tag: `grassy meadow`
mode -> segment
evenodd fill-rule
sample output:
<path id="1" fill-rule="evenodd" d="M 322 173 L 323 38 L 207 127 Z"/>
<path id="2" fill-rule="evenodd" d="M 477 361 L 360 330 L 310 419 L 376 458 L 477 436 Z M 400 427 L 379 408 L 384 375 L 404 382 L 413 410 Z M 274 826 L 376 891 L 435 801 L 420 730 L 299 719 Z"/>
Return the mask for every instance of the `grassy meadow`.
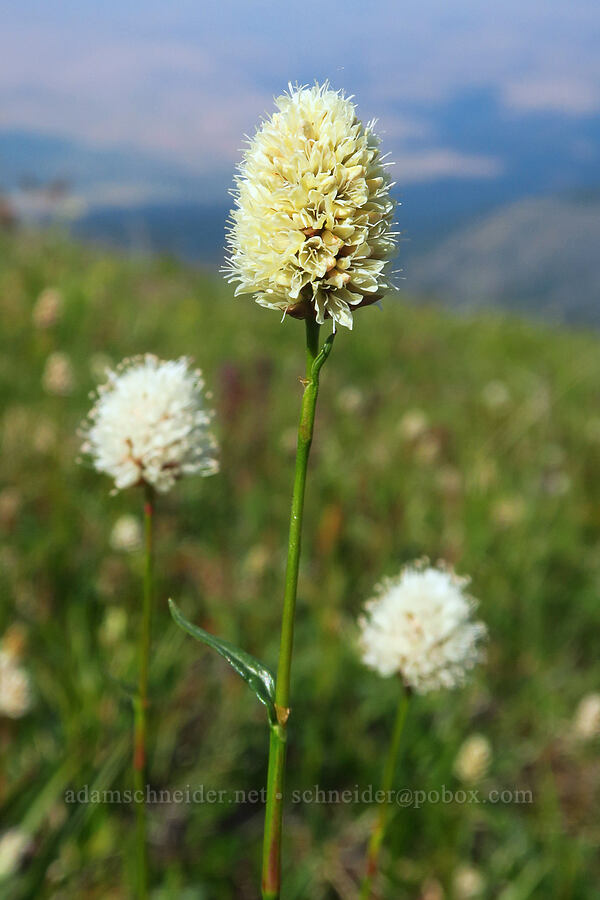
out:
<path id="1" fill-rule="evenodd" d="M 600 882 L 600 767 L 597 738 L 583 741 L 572 724 L 580 698 L 598 689 L 600 674 L 600 335 L 555 330 L 492 312 L 468 318 L 412 304 L 402 295 L 356 314 L 354 333 L 341 329 L 323 373 L 308 485 L 295 650 L 284 856 L 285 900 L 354 898 L 374 810 L 366 803 L 291 802 L 292 791 L 378 788 L 399 686 L 364 669 L 356 656 L 356 617 L 376 582 L 416 557 L 444 558 L 468 575 L 490 634 L 487 659 L 462 691 L 417 698 L 409 710 L 397 785 L 412 791 L 531 791 L 531 802 L 428 802 L 395 810 L 382 859 L 380 898 L 592 899 Z M 72 243 L 59 234 L 0 236 L 0 641 L 15 648 L 32 680 L 32 709 L 19 719 L 0 718 L 0 832 L 18 825 L 32 838 L 19 870 L 0 881 L 2 900 L 131 897 L 134 810 L 130 804 L 65 802 L 66 791 L 130 789 L 130 702 L 121 685 L 133 681 L 141 590 L 141 551 L 115 548 L 113 526 L 123 514 L 141 518 L 142 496 L 136 489 L 110 497 L 111 481 L 78 463 L 78 427 L 105 365 L 140 352 L 195 357 L 213 394 L 222 472 L 211 479 L 188 479 L 159 501 L 157 511 L 158 596 L 154 627 L 149 778 L 152 789 L 227 790 L 224 802 L 156 803 L 150 807 L 150 856 L 155 900 L 256 900 L 264 806 L 257 797 L 229 803 L 235 791 L 259 791 L 266 781 L 266 711 L 223 660 L 179 631 L 168 614 L 167 597 L 174 597 L 189 618 L 276 666 L 291 484 L 304 355 L 303 325 L 239 298 L 220 279 L 167 260 L 132 260 Z M 483 734 L 493 748 L 489 767 L 476 785 L 460 782 L 454 762 L 464 739 Z M 49 288 L 59 291 L 63 308 L 52 322 L 34 315 L 39 296 Z"/>

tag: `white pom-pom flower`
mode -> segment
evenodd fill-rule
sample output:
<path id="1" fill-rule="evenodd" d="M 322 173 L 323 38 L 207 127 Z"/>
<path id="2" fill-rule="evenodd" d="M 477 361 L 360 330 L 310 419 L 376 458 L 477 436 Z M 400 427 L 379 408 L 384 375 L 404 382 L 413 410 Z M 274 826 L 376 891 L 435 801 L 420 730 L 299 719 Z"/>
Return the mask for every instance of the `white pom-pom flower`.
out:
<path id="1" fill-rule="evenodd" d="M 376 302 L 390 286 L 385 270 L 396 249 L 393 225 L 394 203 L 390 196 L 391 181 L 379 150 L 379 142 L 370 123 L 365 126 L 357 119 L 355 106 L 349 98 L 325 85 L 293 88 L 275 101 L 279 110 L 263 123 L 247 148 L 236 179 L 235 204 L 227 240 L 229 256 L 227 269 L 229 280 L 239 282 L 235 294 L 253 293 L 258 304 L 301 318 L 314 315 L 321 325 L 328 316 L 337 324 L 352 328 L 352 309 Z"/>
<path id="2" fill-rule="evenodd" d="M 3 881 L 15 874 L 32 845 L 32 841 L 30 835 L 22 829 L 18 827 L 14 827 L 7 830 L 0 835 L 0 881 Z"/>
<path id="3" fill-rule="evenodd" d="M 16 661 L 12 654 L 0 649 L 0 715 L 15 719 L 20 718 L 30 710 L 32 700 L 30 680 L 27 673 Z"/>
<path id="4" fill-rule="evenodd" d="M 218 470 L 215 441 L 210 430 L 213 413 L 204 405 L 204 383 L 200 371 L 192 369 L 187 358 L 164 362 L 149 354 L 125 361 L 115 370 L 108 370 L 108 382 L 99 388 L 96 402 L 82 430 L 84 441 L 82 449 L 91 459 L 95 468 L 113 478 L 117 490 L 144 483 L 161 492 L 167 492 L 184 474 L 212 475 Z"/>
<path id="5" fill-rule="evenodd" d="M 445 688 L 452 688 L 462 683 L 467 673 L 481 658 L 481 642 L 486 633 L 485 625 L 471 619 L 476 603 L 465 591 L 469 580 L 459 577 L 445 566 L 431 567 L 422 562 L 406 567 L 397 578 L 384 580 L 376 589 L 376 596 L 366 604 L 366 613 L 359 621 L 362 662 L 383 676 L 400 675 L 407 686 L 419 693 Z"/>

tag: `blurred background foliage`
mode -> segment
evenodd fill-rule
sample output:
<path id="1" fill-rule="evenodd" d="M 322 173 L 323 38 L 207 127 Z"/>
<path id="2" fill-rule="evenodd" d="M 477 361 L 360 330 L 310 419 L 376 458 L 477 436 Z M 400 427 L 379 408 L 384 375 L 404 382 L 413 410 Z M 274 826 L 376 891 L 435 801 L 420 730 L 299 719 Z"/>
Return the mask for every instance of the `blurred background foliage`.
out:
<path id="1" fill-rule="evenodd" d="M 597 896 L 600 775 L 596 729 L 577 705 L 599 685 L 600 567 L 600 348 L 598 335 L 557 330 L 494 313 L 460 317 L 390 296 L 382 307 L 357 313 L 354 332 L 341 331 L 323 375 L 307 498 L 293 680 L 288 790 L 377 787 L 399 686 L 362 669 L 355 650 L 357 615 L 376 582 L 416 557 L 445 558 L 471 577 L 490 636 L 487 662 L 463 691 L 417 699 L 410 709 L 397 786 L 428 791 L 467 788 L 532 791 L 533 803 L 435 803 L 394 813 L 378 885 L 381 897 L 591 898 Z M 153 789 L 258 790 L 265 784 L 267 739 L 265 710 L 221 659 L 181 633 L 170 620 L 165 600 L 171 595 L 191 619 L 276 666 L 290 493 L 303 361 L 303 326 L 239 299 L 221 281 L 163 258 L 129 260 L 78 245 L 56 233 L 0 236 L 0 538 L 0 640 L 31 678 L 31 703 L 21 717 L 0 717 L 0 812 L 4 834 L 17 826 L 28 836 L 26 845 L 0 884 L 2 898 L 130 897 L 133 811 L 128 805 L 65 803 L 66 790 L 130 789 L 130 704 L 117 685 L 133 679 L 141 587 L 141 556 L 135 536 L 143 498 L 136 490 L 110 497 L 110 481 L 78 463 L 78 427 L 106 365 L 138 352 L 194 356 L 214 394 L 222 473 L 210 479 L 188 479 L 158 503 L 157 542 L 159 580 L 152 661 L 152 735 L 149 776 Z M 150 813 L 154 897 L 253 900 L 257 892 L 263 809 L 260 803 L 153 804 Z M 366 804 L 288 804 L 285 851 L 286 900 L 355 897 L 373 812 Z M 464 740 L 481 733 L 492 751 L 486 765 L 466 775 L 455 762 Z"/>

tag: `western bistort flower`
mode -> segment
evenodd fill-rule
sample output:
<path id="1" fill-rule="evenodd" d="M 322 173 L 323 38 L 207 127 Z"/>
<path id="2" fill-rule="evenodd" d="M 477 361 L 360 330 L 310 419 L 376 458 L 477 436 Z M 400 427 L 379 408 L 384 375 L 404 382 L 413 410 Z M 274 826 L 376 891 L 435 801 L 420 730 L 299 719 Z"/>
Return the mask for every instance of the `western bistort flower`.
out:
<path id="1" fill-rule="evenodd" d="M 575 735 L 580 738 L 585 739 L 592 739 L 600 734 L 600 694 L 596 693 L 590 693 L 582 698 L 576 709 L 573 726 Z"/>
<path id="2" fill-rule="evenodd" d="M 167 492 L 183 474 L 211 475 L 218 470 L 215 441 L 209 429 L 213 414 L 205 406 L 203 393 L 204 383 L 200 371 L 191 369 L 187 358 L 164 362 L 151 354 L 124 361 L 114 370 L 108 370 L 108 382 L 99 388 L 96 403 L 82 429 L 84 440 L 82 449 L 91 459 L 96 469 L 114 478 L 116 490 L 144 483 L 161 492 Z"/>
<path id="3" fill-rule="evenodd" d="M 14 719 L 23 717 L 29 710 L 31 706 L 31 693 L 30 680 L 28 674 L 17 662 L 12 654 L 4 650 L 0 650 L 0 714 Z"/>
<path id="4" fill-rule="evenodd" d="M 47 358 L 42 378 L 42 383 L 44 388 L 48 393 L 60 396 L 67 396 L 73 392 L 75 380 L 72 363 L 67 355 L 61 352 L 53 352 Z"/>
<path id="5" fill-rule="evenodd" d="M 141 521 L 133 515 L 123 515 L 117 519 L 112 529 L 110 536 L 110 544 L 113 549 L 118 551 L 129 552 L 135 551 L 141 547 L 143 538 Z"/>
<path id="6" fill-rule="evenodd" d="M 474 900 L 483 894 L 486 886 L 485 880 L 482 874 L 479 870 L 468 864 L 465 864 L 458 867 L 453 875 L 452 884 L 452 896 L 457 900 Z"/>
<path id="7" fill-rule="evenodd" d="M 469 579 L 459 577 L 446 567 L 433 567 L 418 563 L 407 567 L 396 578 L 384 580 L 376 589 L 376 596 L 367 603 L 365 615 L 359 620 L 361 654 L 364 663 L 384 676 L 400 675 L 407 686 L 422 694 L 440 688 L 451 688 L 463 682 L 466 674 L 481 658 L 480 644 L 486 632 L 485 625 L 470 618 L 476 603 L 465 591 Z"/>
<path id="8" fill-rule="evenodd" d="M 328 316 L 337 324 L 353 328 L 352 309 L 376 302 L 390 286 L 384 269 L 396 250 L 392 223 L 394 203 L 390 196 L 391 181 L 382 158 L 372 122 L 364 125 L 357 118 L 355 105 L 343 93 L 332 90 L 327 84 L 293 88 L 275 101 L 279 111 L 264 121 L 247 148 L 236 178 L 237 187 L 227 242 L 229 280 L 239 282 L 235 294 L 253 293 L 259 305 L 280 310 L 299 319 L 313 314 L 321 325 Z"/>
<path id="9" fill-rule="evenodd" d="M 30 849 L 32 843 L 31 838 L 27 832 L 18 827 L 13 827 L 3 832 L 0 836 L 0 881 L 3 881 L 13 875 L 19 868 L 24 857 Z"/>
<path id="10" fill-rule="evenodd" d="M 55 325 L 61 316 L 63 305 L 63 298 L 61 293 L 55 288 L 46 288 L 39 296 L 33 309 L 32 315 L 33 321 L 35 326 L 41 329 L 48 329 Z"/>
<path id="11" fill-rule="evenodd" d="M 492 750 L 490 742 L 483 734 L 473 734 L 468 737 L 460 747 L 454 763 L 454 772 L 460 780 L 466 783 L 475 783 L 481 781 L 487 773 L 492 759 Z"/>

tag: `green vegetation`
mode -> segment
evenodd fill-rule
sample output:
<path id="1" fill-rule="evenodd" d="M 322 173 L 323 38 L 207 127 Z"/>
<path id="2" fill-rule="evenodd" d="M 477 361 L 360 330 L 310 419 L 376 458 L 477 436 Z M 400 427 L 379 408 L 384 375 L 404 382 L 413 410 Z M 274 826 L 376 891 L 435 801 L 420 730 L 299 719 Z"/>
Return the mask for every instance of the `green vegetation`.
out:
<path id="1" fill-rule="evenodd" d="M 424 792 L 465 789 L 452 770 L 460 744 L 472 732 L 486 735 L 494 751 L 488 774 L 476 787 L 484 799 L 492 791 L 531 791 L 532 802 L 437 802 L 394 810 L 382 855 L 382 898 L 457 896 L 456 873 L 468 863 L 483 875 L 485 898 L 593 898 L 600 881 L 597 742 L 578 739 L 571 724 L 579 699 L 597 687 L 600 675 L 600 340 L 597 335 L 562 332 L 491 314 L 463 319 L 389 298 L 382 308 L 357 312 L 354 333 L 340 332 L 322 379 L 307 498 L 293 673 L 285 859 L 287 900 L 355 897 L 374 809 L 364 803 L 292 803 L 292 791 L 378 788 L 398 697 L 398 684 L 363 670 L 354 650 L 356 616 L 376 581 L 418 556 L 443 557 L 473 576 L 472 588 L 490 632 L 488 660 L 463 691 L 420 699 L 409 710 L 396 786 Z M 154 790 L 204 790 L 205 803 L 155 803 L 149 810 L 150 861 L 156 898 L 256 898 L 264 808 L 258 796 L 236 804 L 235 792 L 261 791 L 266 780 L 266 711 L 222 658 L 183 635 L 169 616 L 167 597 L 172 596 L 188 618 L 276 667 L 296 426 L 304 361 L 303 325 L 239 299 L 218 279 L 164 260 L 126 261 L 52 235 L 0 237 L 1 338 L 0 637 L 22 647 L 22 660 L 35 685 L 32 710 L 20 719 L 0 718 L 0 809 L 2 829 L 21 824 L 34 839 L 20 875 L 0 884 L 2 898 L 127 898 L 133 878 L 135 808 L 130 804 L 65 803 L 65 791 L 130 790 L 131 703 L 120 685 L 134 679 L 136 635 L 141 611 L 142 553 L 113 550 L 110 531 L 123 513 L 142 517 L 142 491 L 109 496 L 111 482 L 77 463 L 77 431 L 103 363 L 145 351 L 194 357 L 214 392 L 222 472 L 212 479 L 189 479 L 157 502 L 157 605 L 151 666 L 151 736 L 148 776 Z M 34 326 L 31 312 L 42 290 L 58 288 L 65 306 L 54 325 Z M 42 385 L 48 356 L 67 353 L 74 373 L 57 395 Z M 222 790 L 222 802 L 208 802 L 208 792 Z"/>

